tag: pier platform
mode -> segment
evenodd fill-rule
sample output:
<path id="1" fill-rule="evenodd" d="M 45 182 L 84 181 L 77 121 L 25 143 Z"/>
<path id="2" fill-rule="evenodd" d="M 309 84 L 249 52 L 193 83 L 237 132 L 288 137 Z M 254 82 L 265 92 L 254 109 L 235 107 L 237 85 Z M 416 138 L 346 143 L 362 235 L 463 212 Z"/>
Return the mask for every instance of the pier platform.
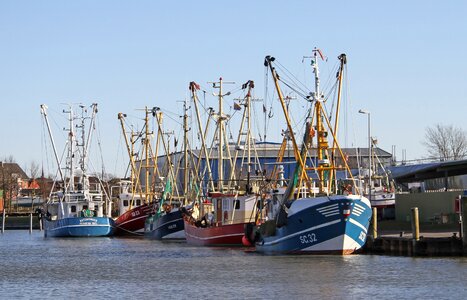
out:
<path id="1" fill-rule="evenodd" d="M 418 240 L 414 239 L 410 222 L 380 221 L 378 224 L 378 234 L 376 238 L 369 236 L 362 252 L 368 254 L 398 255 L 403 256 L 460 256 L 465 255 L 463 248 L 463 244 L 460 235 L 460 227 L 455 224 L 420 224 L 420 232 Z"/>
<path id="2" fill-rule="evenodd" d="M 4 224 L 5 226 L 4 230 L 26 230 L 30 229 L 31 224 L 30 223 L 31 219 L 30 218 L 30 213 L 21 213 L 13 212 L 9 213 L 5 216 L 5 220 Z M 37 231 L 40 227 L 39 223 L 39 219 L 36 213 L 32 213 L 32 229 Z M 3 217 L 0 213 L 0 228 L 2 227 Z"/>

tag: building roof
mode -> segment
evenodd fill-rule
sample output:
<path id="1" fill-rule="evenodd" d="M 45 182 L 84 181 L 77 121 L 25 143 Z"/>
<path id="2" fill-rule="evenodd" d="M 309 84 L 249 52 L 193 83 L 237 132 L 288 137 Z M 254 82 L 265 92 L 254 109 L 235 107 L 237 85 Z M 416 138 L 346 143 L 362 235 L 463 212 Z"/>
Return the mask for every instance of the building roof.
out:
<path id="1" fill-rule="evenodd" d="M 19 177 L 17 178 L 26 179 L 30 179 L 20 166 L 16 163 L 10 163 L 0 162 L 0 176 L 7 175 L 8 173 L 11 177 L 12 174 L 15 174 Z"/>
<path id="2" fill-rule="evenodd" d="M 458 160 L 456 161 L 438 162 L 422 164 L 413 165 L 397 166 L 393 166 L 388 168 L 390 172 L 393 179 L 400 183 L 417 182 L 423 181 L 429 179 L 442 178 L 455 176 L 467 174 L 467 160 Z"/>

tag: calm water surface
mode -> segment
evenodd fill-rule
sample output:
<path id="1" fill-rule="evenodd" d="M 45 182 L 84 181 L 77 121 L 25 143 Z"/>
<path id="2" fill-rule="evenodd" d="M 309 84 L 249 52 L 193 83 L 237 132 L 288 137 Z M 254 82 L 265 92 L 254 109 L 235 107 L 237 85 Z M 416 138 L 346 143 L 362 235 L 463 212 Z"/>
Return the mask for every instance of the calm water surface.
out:
<path id="1" fill-rule="evenodd" d="M 143 299 L 352 299 L 370 298 L 375 299 L 465 299 L 467 295 L 467 258 L 417 258 L 361 255 L 345 256 L 265 256 L 249 252 L 244 249 L 216 249 L 190 246 L 183 242 L 160 242 L 142 239 L 120 238 L 82 238 L 78 239 L 46 238 L 39 231 L 29 235 L 28 231 L 6 231 L 0 238 L 0 299 L 21 298 L 81 298 L 90 297 L 94 299 L 112 298 Z"/>

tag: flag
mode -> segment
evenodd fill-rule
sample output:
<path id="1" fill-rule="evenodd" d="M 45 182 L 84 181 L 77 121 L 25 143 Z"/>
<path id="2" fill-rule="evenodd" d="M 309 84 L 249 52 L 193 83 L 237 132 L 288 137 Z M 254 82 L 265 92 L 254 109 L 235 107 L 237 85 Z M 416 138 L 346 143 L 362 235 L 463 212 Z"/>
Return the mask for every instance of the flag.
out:
<path id="1" fill-rule="evenodd" d="M 190 86 L 189 89 L 193 91 L 196 90 L 200 90 L 200 85 L 193 81 L 194 82 L 190 82 Z"/>
<path id="2" fill-rule="evenodd" d="M 159 205 L 158 214 L 158 216 L 162 213 L 163 207 L 164 202 L 169 198 L 170 194 L 172 191 L 171 181 L 170 178 L 168 178 L 163 192 L 162 195 Z"/>
<path id="3" fill-rule="evenodd" d="M 317 51 L 323 61 L 325 60 L 325 57 L 320 49 L 317 49 Z"/>
<path id="4" fill-rule="evenodd" d="M 234 108 L 233 106 L 234 110 L 241 110 L 241 105 L 235 102 L 234 103 Z"/>

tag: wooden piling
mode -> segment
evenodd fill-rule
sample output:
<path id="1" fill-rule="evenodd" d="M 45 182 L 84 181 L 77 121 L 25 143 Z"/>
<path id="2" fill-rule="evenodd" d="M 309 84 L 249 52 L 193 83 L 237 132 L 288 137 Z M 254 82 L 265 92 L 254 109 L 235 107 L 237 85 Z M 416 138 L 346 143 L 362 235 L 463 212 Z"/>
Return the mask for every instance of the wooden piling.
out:
<path id="1" fill-rule="evenodd" d="M 29 233 L 32 234 L 33 222 L 33 215 L 34 214 L 30 213 L 30 222 Z"/>
<path id="2" fill-rule="evenodd" d="M 461 231 L 463 250 L 464 254 L 467 254 L 467 195 L 463 195 L 461 198 L 460 203 L 461 217 L 460 215 L 461 225 Z"/>
<path id="3" fill-rule="evenodd" d="M 376 239 L 378 237 L 377 228 L 377 209 L 378 208 L 374 207 L 372 209 L 372 234 L 374 239 Z"/>
<path id="4" fill-rule="evenodd" d="M 414 207 L 410 209 L 412 214 L 411 223 L 412 227 L 413 239 L 416 241 L 418 241 L 420 237 L 419 230 L 419 214 L 418 207 Z"/>
<path id="5" fill-rule="evenodd" d="M 5 218 L 6 216 L 5 209 L 3 209 L 2 218 L 2 228 L 1 230 L 2 234 L 4 233 L 5 227 Z"/>

